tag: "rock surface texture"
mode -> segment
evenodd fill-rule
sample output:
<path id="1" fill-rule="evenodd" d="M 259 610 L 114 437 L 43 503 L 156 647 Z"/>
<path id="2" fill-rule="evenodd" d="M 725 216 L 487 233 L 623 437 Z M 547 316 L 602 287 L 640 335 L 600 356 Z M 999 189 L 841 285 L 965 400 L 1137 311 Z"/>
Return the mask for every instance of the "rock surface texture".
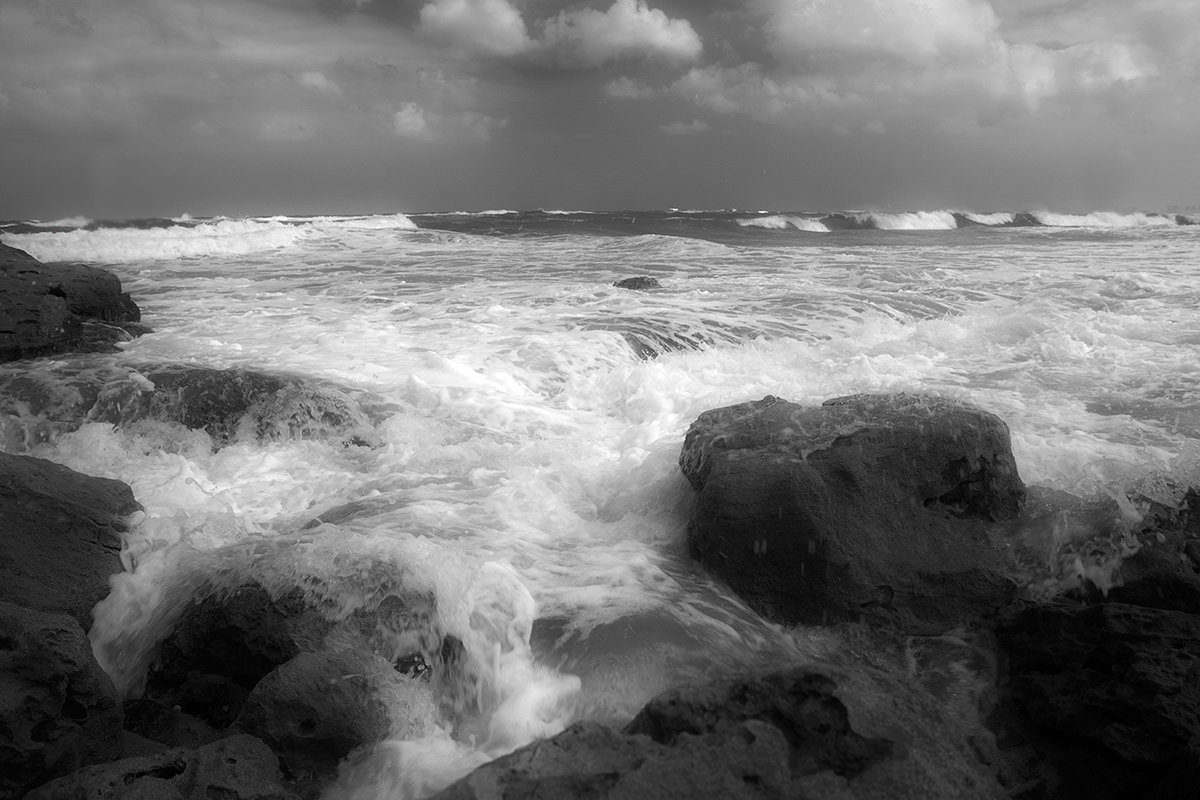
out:
<path id="1" fill-rule="evenodd" d="M 0 598 L 30 608 L 73 616 L 85 630 L 91 627 L 91 609 L 110 592 L 109 577 L 121 571 L 120 537 L 129 515 L 140 509 L 129 487 L 119 481 L 89 476 L 45 460 L 0 452 L 0 573 Z"/>
<path id="2" fill-rule="evenodd" d="M 112 683 L 95 661 L 89 640 L 78 623 L 71 617 L 34 611 L 0 601 L 0 797 L 19 797 L 28 789 L 83 766 L 118 757 L 121 745 L 122 712 Z"/>
<path id="3" fill-rule="evenodd" d="M 705 412 L 690 427 L 679 459 L 683 472 L 699 495 L 689 529 L 689 550 L 765 615 L 787 623 L 824 623 L 865 618 L 920 633 L 938 633 L 966 621 L 988 616 L 1011 599 L 1014 590 L 1006 548 L 995 537 L 993 523 L 1018 515 L 1026 494 L 1012 455 L 1007 426 L 998 417 L 965 403 L 940 397 L 901 394 L 851 396 L 831 400 L 818 407 L 804 407 L 773 397 Z"/>
<path id="4" fill-rule="evenodd" d="M 105 270 L 81 264 L 43 264 L 21 250 L 0 243 L 0 362 L 78 350 L 96 337 L 85 335 L 84 320 L 98 320 L 119 327 L 139 322 L 141 312 L 128 294 L 121 291 L 120 279 Z M 133 334 L 144 332 L 142 326 L 132 325 L 128 330 Z"/>
<path id="5" fill-rule="evenodd" d="M 594 723 L 579 723 L 553 738 L 539 741 L 486 765 L 434 797 L 440 800 L 515 800 L 519 798 L 635 798 L 647 800 L 723 798 L 876 798 L 926 800 L 1001 797 L 1000 788 L 935 721 L 938 713 L 896 681 L 870 670 L 824 666 L 797 668 L 789 671 L 671 691 L 655 699 L 620 733 Z"/>

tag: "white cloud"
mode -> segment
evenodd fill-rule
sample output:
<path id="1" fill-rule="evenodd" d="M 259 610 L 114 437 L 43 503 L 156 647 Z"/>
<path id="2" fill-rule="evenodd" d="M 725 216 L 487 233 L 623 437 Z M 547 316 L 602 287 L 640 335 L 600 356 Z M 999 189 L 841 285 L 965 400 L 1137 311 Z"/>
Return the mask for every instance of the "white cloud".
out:
<path id="1" fill-rule="evenodd" d="M 628 77 L 621 77 L 605 84 L 604 89 L 605 94 L 611 97 L 621 99 L 646 99 L 656 96 L 659 92 L 653 88 L 645 86 Z"/>
<path id="2" fill-rule="evenodd" d="M 644 0 L 615 0 L 612 6 L 604 12 L 588 8 L 560 12 L 557 16 L 541 22 L 541 46 L 546 49 L 551 59 L 564 66 L 596 67 L 608 62 L 625 58 L 643 58 L 660 60 L 670 63 L 684 63 L 695 61 L 702 52 L 702 41 L 689 22 L 681 19 L 672 19 L 663 11 L 649 7 Z"/>
<path id="3" fill-rule="evenodd" d="M 677 136 L 697 135 L 711 130 L 711 126 L 700 120 L 693 119 L 690 123 L 685 123 L 681 121 L 676 121 L 659 127 L 659 129 L 663 134 Z"/>
<path id="4" fill-rule="evenodd" d="M 466 111 L 443 113 L 428 110 L 415 103 L 404 103 L 392 116 L 392 125 L 395 133 L 404 138 L 426 141 L 436 141 L 484 142 L 490 139 L 494 131 L 507 127 L 507 120 L 500 120 L 478 112 Z"/>
<path id="5" fill-rule="evenodd" d="M 300 74 L 297 79 L 299 85 L 323 94 L 334 96 L 341 96 L 341 90 L 338 84 L 319 71 L 307 71 Z"/>
<path id="6" fill-rule="evenodd" d="M 997 35 L 998 22 L 991 5 L 985 0 L 775 0 L 768 29 L 773 53 L 782 59 L 801 64 L 814 61 L 894 58 L 916 64 L 924 64 L 936 60 L 954 60 L 984 57 L 999 43 Z"/>
<path id="7" fill-rule="evenodd" d="M 512 56 L 527 50 L 531 44 L 521 14 L 506 0 L 434 0 L 421 8 L 419 31 L 430 38 L 446 43 L 470 53 L 491 56 Z"/>

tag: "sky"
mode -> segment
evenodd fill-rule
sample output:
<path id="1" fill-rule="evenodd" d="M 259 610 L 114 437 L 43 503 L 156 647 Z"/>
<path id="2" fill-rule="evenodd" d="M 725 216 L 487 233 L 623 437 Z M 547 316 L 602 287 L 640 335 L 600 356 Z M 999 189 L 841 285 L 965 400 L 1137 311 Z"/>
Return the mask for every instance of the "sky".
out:
<path id="1" fill-rule="evenodd" d="M 0 218 L 349 213 L 507 208 L 606 209 L 637 208 L 1074 210 L 1143 209 L 1200 204 L 1200 2 L 1196 0 L 316 0 L 0 0 Z"/>

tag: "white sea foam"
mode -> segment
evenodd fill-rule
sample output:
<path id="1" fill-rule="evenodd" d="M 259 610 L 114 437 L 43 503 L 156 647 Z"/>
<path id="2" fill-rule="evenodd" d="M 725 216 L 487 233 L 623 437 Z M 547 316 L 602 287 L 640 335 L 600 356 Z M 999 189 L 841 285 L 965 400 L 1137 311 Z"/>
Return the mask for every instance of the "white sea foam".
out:
<path id="1" fill-rule="evenodd" d="M 83 228 L 93 223 L 93 220 L 80 216 L 72 217 L 47 221 L 33 221 L 26 223 L 35 227 L 58 228 Z"/>
<path id="2" fill-rule="evenodd" d="M 4 234 L 5 243 L 25 250 L 43 262 L 78 261 L 109 263 L 159 261 L 207 256 L 221 257 L 242 256 L 292 248 L 306 240 L 334 230 L 416 230 L 416 225 L 404 214 L 386 216 L 234 219 L 218 218 L 198 224 L 145 229 L 135 228 L 105 228 L 54 233 Z"/>
<path id="3" fill-rule="evenodd" d="M 818 219 L 788 215 L 770 215 L 758 217 L 736 219 L 738 226 L 781 230 L 789 228 L 810 232 L 828 232 L 828 228 Z"/>
<path id="4" fill-rule="evenodd" d="M 898 213 L 871 212 L 866 215 L 874 222 L 876 227 L 882 230 L 951 230 L 958 226 L 952 212 L 946 211 L 918 211 Z"/>
<path id="5" fill-rule="evenodd" d="M 964 216 L 972 221 L 982 225 L 994 226 L 1010 224 L 1015 220 L 1015 214 L 1011 212 L 984 213 L 964 212 Z"/>
<path id="6" fill-rule="evenodd" d="M 1164 226 L 1172 226 L 1176 224 L 1173 218 L 1155 214 L 1137 213 L 1124 213 L 1101 211 L 1084 214 L 1067 214 L 1039 211 L 1032 215 L 1044 225 L 1054 227 L 1138 228 Z"/>

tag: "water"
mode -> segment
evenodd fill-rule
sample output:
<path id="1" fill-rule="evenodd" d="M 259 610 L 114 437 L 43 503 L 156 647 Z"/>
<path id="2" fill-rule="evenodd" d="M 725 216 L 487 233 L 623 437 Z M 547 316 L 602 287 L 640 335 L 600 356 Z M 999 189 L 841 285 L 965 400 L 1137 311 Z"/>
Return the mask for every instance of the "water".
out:
<path id="1" fill-rule="evenodd" d="M 974 402 L 1006 419 L 1023 480 L 1091 497 L 1117 497 L 1134 526 L 1147 496 L 1169 504 L 1197 477 L 1200 400 L 1200 230 L 1190 219 L 1143 215 L 660 212 L 611 214 L 498 212 L 357 217 L 20 222 L 0 227 L 3 241 L 43 259 L 100 263 L 120 276 L 154 330 L 120 352 L 0 366 L 0 446 L 129 483 L 146 511 L 126 539 L 126 571 L 97 610 L 92 642 L 119 687 L 136 692 L 152 646 L 196 582 L 214 575 L 231 584 L 250 577 L 274 588 L 317 584 L 331 614 L 344 616 L 399 588 L 436 597 L 436 628 L 463 641 L 478 685 L 473 715 L 419 742 L 389 742 L 347 775 L 338 792 L 346 796 L 419 796 L 486 760 L 583 717 L 623 723 L 653 694 L 688 679 L 793 662 L 837 646 L 829 634 L 767 624 L 688 561 L 684 544 L 692 493 L 675 464 L 687 425 L 703 410 L 772 394 L 803 404 L 861 391 L 932 391 Z M 149 389 L 148 367 L 165 363 L 247 368 L 298 376 L 359 409 L 357 437 L 311 429 L 240 430 L 226 443 L 172 422 L 85 414 L 97 388 L 110 411 Z M 664 288 L 647 293 L 613 288 L 613 280 L 653 275 Z M 1063 578 L 1049 562 L 1040 578 Z"/>

